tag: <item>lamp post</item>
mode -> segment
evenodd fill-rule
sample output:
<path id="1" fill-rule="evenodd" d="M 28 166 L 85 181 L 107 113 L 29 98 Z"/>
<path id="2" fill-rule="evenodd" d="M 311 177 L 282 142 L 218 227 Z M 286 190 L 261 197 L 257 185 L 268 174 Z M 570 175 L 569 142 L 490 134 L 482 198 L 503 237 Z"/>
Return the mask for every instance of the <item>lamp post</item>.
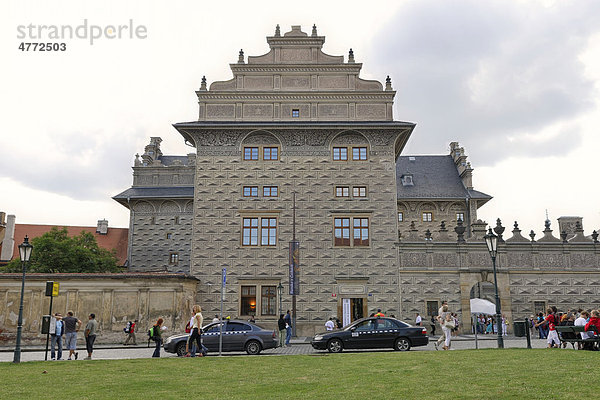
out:
<path id="1" fill-rule="evenodd" d="M 25 281 L 26 265 L 30 258 L 32 252 L 33 246 L 29 243 L 29 239 L 26 235 L 23 243 L 18 246 L 19 249 L 20 259 L 22 263 L 22 282 L 20 303 L 18 321 L 16 344 L 13 361 L 15 363 L 20 363 L 21 347 L 22 323 L 23 315 L 23 311 L 24 289 Z"/>
<path id="2" fill-rule="evenodd" d="M 489 228 L 488 234 L 484 236 L 485 242 L 492 260 L 493 267 L 494 281 L 495 292 L 496 312 L 496 319 L 498 338 L 497 336 L 498 348 L 504 348 L 503 342 L 502 331 L 502 323 L 501 308 L 500 301 L 498 293 L 498 287 L 496 269 L 496 262 L 497 250 L 498 236 L 494 235 L 491 228 Z"/>
<path id="3" fill-rule="evenodd" d="M 279 302 L 279 315 L 283 314 L 282 313 L 282 300 L 283 286 L 280 281 L 277 287 Z"/>

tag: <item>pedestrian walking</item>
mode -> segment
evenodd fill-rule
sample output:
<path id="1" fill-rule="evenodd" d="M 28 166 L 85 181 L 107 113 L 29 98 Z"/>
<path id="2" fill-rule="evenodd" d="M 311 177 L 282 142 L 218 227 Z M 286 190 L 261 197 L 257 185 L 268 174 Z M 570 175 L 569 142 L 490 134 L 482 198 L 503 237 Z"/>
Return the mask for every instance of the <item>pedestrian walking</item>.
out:
<path id="1" fill-rule="evenodd" d="M 192 310 L 194 315 L 192 325 L 192 332 L 189 340 L 192 345 L 196 342 L 196 347 L 199 351 L 198 356 L 201 357 L 203 356 L 202 349 L 201 338 L 203 322 L 202 309 L 200 305 L 194 305 Z M 192 347 L 191 358 L 196 356 L 193 345 Z"/>
<path id="2" fill-rule="evenodd" d="M 285 343 L 287 347 L 291 346 L 290 343 L 291 338 L 292 334 L 292 323 L 291 314 L 290 310 L 287 310 L 286 314 L 284 318 L 284 319 L 286 323 L 286 338 Z"/>
<path id="3" fill-rule="evenodd" d="M 76 361 L 78 357 L 78 352 L 76 352 L 77 333 L 81 327 L 82 323 L 78 318 L 74 317 L 73 311 L 69 310 L 67 313 L 67 317 L 64 318 L 63 321 L 65 325 L 65 339 L 66 341 L 65 346 L 69 351 L 69 355 L 68 360 L 72 360 L 72 356 Z"/>
<path id="4" fill-rule="evenodd" d="M 89 320 L 85 328 L 84 334 L 86 342 L 86 347 L 88 355 L 84 360 L 91 360 L 92 356 L 94 343 L 96 339 L 96 335 L 98 323 L 95 319 L 95 314 L 91 313 L 89 316 Z"/>
<path id="5" fill-rule="evenodd" d="M 445 339 L 444 343 L 443 350 L 449 350 L 450 348 L 452 333 L 452 329 L 456 328 L 455 327 L 455 324 L 454 319 L 451 314 L 452 313 L 447 313 L 446 316 L 445 320 L 442 321 L 442 330 L 444 333 Z"/>
<path id="6" fill-rule="evenodd" d="M 280 314 L 280 317 L 278 321 L 279 339 L 279 347 L 284 347 L 285 343 L 287 329 L 286 328 L 286 323 L 284 319 L 284 314 Z"/>
<path id="7" fill-rule="evenodd" d="M 128 345 L 130 340 L 131 340 L 133 345 L 137 345 L 136 341 L 135 330 L 138 323 L 138 321 L 136 318 L 133 322 L 129 321 L 125 329 L 125 333 L 127 334 L 127 337 L 124 343 L 124 345 Z"/>
<path id="8" fill-rule="evenodd" d="M 432 315 L 431 318 L 431 335 L 433 336 L 435 335 L 436 327 L 436 323 L 435 316 Z"/>
<path id="9" fill-rule="evenodd" d="M 447 306 L 447 301 L 442 301 L 442 305 L 438 311 L 438 315 L 437 319 L 440 324 L 443 328 L 442 324 L 443 324 L 446 318 L 446 316 L 450 314 L 449 311 L 448 304 Z M 445 342 L 446 338 L 445 335 L 446 331 L 442 329 L 442 333 L 440 337 L 434 344 L 436 349 L 437 350 L 440 345 Z"/>
<path id="10" fill-rule="evenodd" d="M 160 357 L 160 351 L 162 344 L 162 326 L 163 322 L 164 322 L 162 318 L 159 318 L 156 323 L 152 328 L 153 330 L 152 334 L 151 339 L 155 341 L 156 344 L 154 352 L 152 356 L 153 358 L 157 358 Z"/>
<path id="11" fill-rule="evenodd" d="M 54 332 L 51 336 L 51 360 L 62 360 L 62 354 L 63 346 L 62 339 L 65 334 L 64 323 L 62 320 L 62 315 L 56 312 L 54 317 L 55 321 L 54 325 L 55 327 Z M 55 350 L 56 346 L 58 348 L 58 352 L 56 354 Z"/>

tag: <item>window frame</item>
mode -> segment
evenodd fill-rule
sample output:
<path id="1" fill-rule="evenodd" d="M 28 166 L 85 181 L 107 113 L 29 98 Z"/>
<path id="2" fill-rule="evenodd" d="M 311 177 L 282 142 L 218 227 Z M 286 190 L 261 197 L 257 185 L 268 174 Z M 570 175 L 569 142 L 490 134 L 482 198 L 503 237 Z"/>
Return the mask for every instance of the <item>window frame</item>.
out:
<path id="1" fill-rule="evenodd" d="M 260 285 L 261 302 L 260 307 L 261 312 L 260 315 L 263 316 L 277 316 L 277 307 L 278 303 L 277 294 L 277 290 L 275 285 Z M 264 293 L 266 288 L 269 293 Z M 267 308 L 267 312 L 265 312 L 265 307 Z"/>
<path id="2" fill-rule="evenodd" d="M 352 161 L 368 161 L 368 150 L 367 146 L 352 146 Z M 358 158 L 355 158 L 355 148 L 358 152 Z M 364 153 L 363 155 L 363 151 L 364 149 Z"/>
<path id="3" fill-rule="evenodd" d="M 353 186 L 353 198 L 367 198 L 367 186 Z M 357 188 L 359 190 L 359 194 L 357 196 L 356 192 Z M 360 193 L 361 189 L 363 190 L 363 194 L 361 196 Z"/>
<path id="4" fill-rule="evenodd" d="M 243 198 L 244 197 L 258 197 L 258 186 L 243 186 L 242 191 Z M 249 194 L 246 194 L 246 191 L 248 188 Z"/>
<path id="5" fill-rule="evenodd" d="M 434 220 L 434 213 L 431 211 L 423 211 L 422 214 L 422 222 L 433 222 Z"/>
<path id="6" fill-rule="evenodd" d="M 240 290 L 240 315 L 256 315 L 257 307 L 257 295 L 256 297 L 257 290 L 257 285 L 241 285 Z M 244 293 L 244 289 L 252 289 L 254 290 L 248 290 L 247 294 Z M 247 306 L 245 309 L 245 299 L 247 299 Z M 254 305 L 252 305 L 252 298 L 254 301 Z M 244 311 L 249 311 L 248 313 L 244 313 Z M 254 313 L 251 312 L 254 311 Z"/>
<path id="7" fill-rule="evenodd" d="M 300 109 L 292 109 L 291 112 L 291 117 L 294 118 L 300 118 Z"/>
<path id="8" fill-rule="evenodd" d="M 333 161 L 348 161 L 348 147 L 346 146 L 334 146 L 332 150 L 332 157 Z M 342 158 L 342 153 L 345 152 L 344 157 L 346 158 Z M 338 153 L 338 154 L 337 157 L 338 157 L 336 160 L 336 149 Z"/>
<path id="9" fill-rule="evenodd" d="M 262 161 L 278 161 L 279 159 L 279 147 L 277 146 L 262 146 L 262 153 L 261 151 L 262 157 Z M 269 157 L 268 159 L 266 155 L 268 149 L 269 153 Z M 274 158 L 273 156 L 273 151 L 275 154 Z"/>
<path id="10" fill-rule="evenodd" d="M 279 222 L 279 216 L 273 213 L 274 214 L 250 215 L 243 215 L 241 223 L 241 234 L 240 243 L 243 248 L 273 248 L 278 246 Z"/>
<path id="11" fill-rule="evenodd" d="M 169 255 L 169 265 L 178 265 L 179 263 L 179 253 L 177 252 L 170 252 Z"/>
<path id="12" fill-rule="evenodd" d="M 349 198 L 350 196 L 350 186 L 340 185 L 336 185 L 334 189 L 334 193 L 336 198 Z"/>
<path id="13" fill-rule="evenodd" d="M 341 215 L 333 217 L 333 247 L 350 248 L 369 248 L 371 245 L 371 215 Z M 355 221 L 359 221 L 359 225 L 357 226 Z M 357 238 L 356 231 L 360 234 Z"/>
<path id="14" fill-rule="evenodd" d="M 459 216 L 463 216 L 460 218 L 462 222 L 465 222 L 464 214 L 466 213 L 462 212 L 457 212 L 456 215 L 456 222 L 458 222 L 459 218 Z"/>
<path id="15" fill-rule="evenodd" d="M 403 212 L 398 212 L 398 222 L 404 222 L 403 216 L 404 218 Z"/>
<path id="16" fill-rule="evenodd" d="M 266 185 L 268 186 L 263 186 L 263 197 L 267 197 L 270 198 L 275 197 L 279 197 L 279 193 L 278 186 L 274 185 Z M 266 190 L 268 190 L 269 191 L 267 195 L 265 191 Z M 273 194 L 273 189 L 275 192 L 275 194 Z"/>
<path id="17" fill-rule="evenodd" d="M 260 147 L 258 146 L 244 146 L 243 149 L 242 159 L 245 161 L 258 161 L 259 159 L 260 151 Z M 249 159 L 247 156 L 247 151 L 249 151 Z M 254 154 L 254 150 L 256 150 L 256 155 Z"/>
<path id="18" fill-rule="evenodd" d="M 267 144 L 269 145 L 253 145 L 243 146 L 242 151 L 242 161 L 249 161 L 253 162 L 260 161 L 279 161 L 281 158 L 281 146 L 279 145 Z M 267 149 L 269 152 L 269 156 L 265 158 L 265 152 Z M 275 157 L 272 156 L 273 152 L 275 152 Z M 247 157 L 249 154 L 249 158 Z"/>

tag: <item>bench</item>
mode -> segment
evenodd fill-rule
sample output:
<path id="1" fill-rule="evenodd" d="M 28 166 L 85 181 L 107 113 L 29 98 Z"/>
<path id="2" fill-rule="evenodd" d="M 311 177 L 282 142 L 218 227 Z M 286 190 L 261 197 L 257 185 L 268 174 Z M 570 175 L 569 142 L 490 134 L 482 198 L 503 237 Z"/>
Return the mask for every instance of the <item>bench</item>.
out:
<path id="1" fill-rule="evenodd" d="M 595 350 L 598 350 L 600 346 L 600 336 L 596 334 L 596 329 L 587 332 L 593 332 L 596 336 L 586 339 L 582 339 L 580 333 L 585 332 L 584 326 L 556 326 L 555 328 L 559 337 L 561 344 L 570 343 L 574 350 L 574 343 L 583 343 L 585 347 L 588 347 Z"/>

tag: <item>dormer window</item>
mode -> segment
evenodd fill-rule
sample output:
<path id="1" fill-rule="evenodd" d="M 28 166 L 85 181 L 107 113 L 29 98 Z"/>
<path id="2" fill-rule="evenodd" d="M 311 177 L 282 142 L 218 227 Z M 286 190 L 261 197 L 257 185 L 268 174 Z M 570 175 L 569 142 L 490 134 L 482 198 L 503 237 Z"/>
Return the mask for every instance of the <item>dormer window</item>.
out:
<path id="1" fill-rule="evenodd" d="M 403 186 L 414 186 L 413 180 L 413 176 L 410 174 L 406 174 L 401 176 L 401 182 Z"/>

